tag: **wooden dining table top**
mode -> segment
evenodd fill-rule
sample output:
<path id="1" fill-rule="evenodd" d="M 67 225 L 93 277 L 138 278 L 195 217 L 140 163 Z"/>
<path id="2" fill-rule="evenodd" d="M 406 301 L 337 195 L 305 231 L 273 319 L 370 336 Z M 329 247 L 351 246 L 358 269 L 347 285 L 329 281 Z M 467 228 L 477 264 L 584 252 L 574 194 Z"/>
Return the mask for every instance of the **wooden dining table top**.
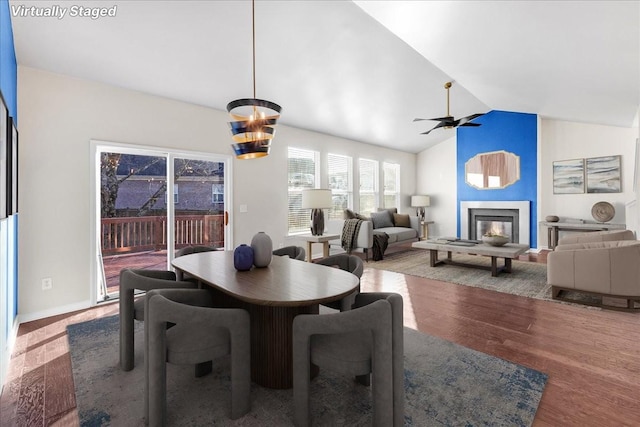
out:
<path id="1" fill-rule="evenodd" d="M 172 265 L 177 269 L 188 274 L 217 289 L 240 300 L 257 305 L 284 306 L 299 306 L 319 304 L 340 299 L 357 289 L 359 282 L 358 277 L 351 273 L 340 269 L 293 259 L 285 256 L 273 256 L 271 263 L 267 267 L 259 268 L 253 267 L 247 271 L 237 271 L 234 266 L 234 251 L 213 251 L 187 255 L 174 259 Z"/>

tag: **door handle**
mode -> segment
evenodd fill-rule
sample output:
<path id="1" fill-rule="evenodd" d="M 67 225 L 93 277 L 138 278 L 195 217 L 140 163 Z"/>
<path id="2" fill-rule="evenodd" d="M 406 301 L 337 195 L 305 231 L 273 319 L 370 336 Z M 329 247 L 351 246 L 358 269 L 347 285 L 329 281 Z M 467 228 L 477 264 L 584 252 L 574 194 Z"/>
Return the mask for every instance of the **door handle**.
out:
<path id="1" fill-rule="evenodd" d="M 228 211 L 225 211 L 224 214 L 224 225 L 227 226 L 228 224 L 229 216 Z"/>

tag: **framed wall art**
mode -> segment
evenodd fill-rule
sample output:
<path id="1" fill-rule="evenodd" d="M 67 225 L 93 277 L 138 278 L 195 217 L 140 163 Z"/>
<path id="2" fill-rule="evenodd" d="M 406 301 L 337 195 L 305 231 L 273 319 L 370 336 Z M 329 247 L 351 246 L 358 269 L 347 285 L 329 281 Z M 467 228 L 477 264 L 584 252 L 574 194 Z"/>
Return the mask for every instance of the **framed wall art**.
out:
<path id="1" fill-rule="evenodd" d="M 574 159 L 570 160 L 553 161 L 553 194 L 580 194 L 585 192 L 584 159 Z"/>
<path id="2" fill-rule="evenodd" d="M 17 214 L 18 210 L 18 134 L 16 122 L 13 118 L 9 118 L 8 130 L 9 136 L 7 156 L 7 164 L 8 168 L 7 173 L 7 215 Z"/>
<path id="3" fill-rule="evenodd" d="M 607 156 L 586 159 L 586 179 L 587 193 L 617 193 L 621 192 L 621 155 Z"/>
<path id="4" fill-rule="evenodd" d="M 8 119 L 9 119 L 7 106 L 1 92 L 0 93 L 0 219 L 3 219 L 7 217 L 7 192 L 8 188 L 7 184 L 8 164 L 7 154 L 8 144 Z"/>

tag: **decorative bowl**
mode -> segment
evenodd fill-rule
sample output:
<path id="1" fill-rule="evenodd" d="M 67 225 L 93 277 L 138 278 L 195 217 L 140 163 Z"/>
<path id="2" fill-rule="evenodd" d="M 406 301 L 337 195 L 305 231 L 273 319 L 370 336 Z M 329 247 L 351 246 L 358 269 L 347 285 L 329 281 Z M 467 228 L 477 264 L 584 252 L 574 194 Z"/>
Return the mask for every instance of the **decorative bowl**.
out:
<path id="1" fill-rule="evenodd" d="M 545 219 L 548 222 L 557 222 L 559 221 L 559 217 L 555 215 L 548 215 L 550 216 L 546 216 Z"/>
<path id="2" fill-rule="evenodd" d="M 596 221 L 604 223 L 610 221 L 615 215 L 615 209 L 613 205 L 605 201 L 601 201 L 593 205 L 591 212 L 593 217 Z"/>
<path id="3" fill-rule="evenodd" d="M 496 235 L 492 236 L 482 236 L 482 242 L 494 246 L 502 246 L 509 242 L 509 238 L 505 236 Z"/>

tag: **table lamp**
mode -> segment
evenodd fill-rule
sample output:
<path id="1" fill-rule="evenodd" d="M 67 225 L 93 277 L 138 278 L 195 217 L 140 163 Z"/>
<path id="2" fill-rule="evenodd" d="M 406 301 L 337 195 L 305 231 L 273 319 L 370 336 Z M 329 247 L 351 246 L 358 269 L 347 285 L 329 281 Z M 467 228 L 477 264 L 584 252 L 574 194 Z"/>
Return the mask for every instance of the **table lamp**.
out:
<path id="1" fill-rule="evenodd" d="M 330 189 L 309 189 L 302 191 L 302 209 L 312 209 L 311 218 L 311 233 L 315 236 L 322 236 L 324 229 L 324 218 L 323 209 L 332 207 L 332 194 Z"/>
<path id="2" fill-rule="evenodd" d="M 420 217 L 421 221 L 425 221 L 425 209 L 423 208 L 430 206 L 430 197 L 426 195 L 415 195 L 411 197 L 411 206 L 417 208 L 416 211 L 417 216 Z"/>

